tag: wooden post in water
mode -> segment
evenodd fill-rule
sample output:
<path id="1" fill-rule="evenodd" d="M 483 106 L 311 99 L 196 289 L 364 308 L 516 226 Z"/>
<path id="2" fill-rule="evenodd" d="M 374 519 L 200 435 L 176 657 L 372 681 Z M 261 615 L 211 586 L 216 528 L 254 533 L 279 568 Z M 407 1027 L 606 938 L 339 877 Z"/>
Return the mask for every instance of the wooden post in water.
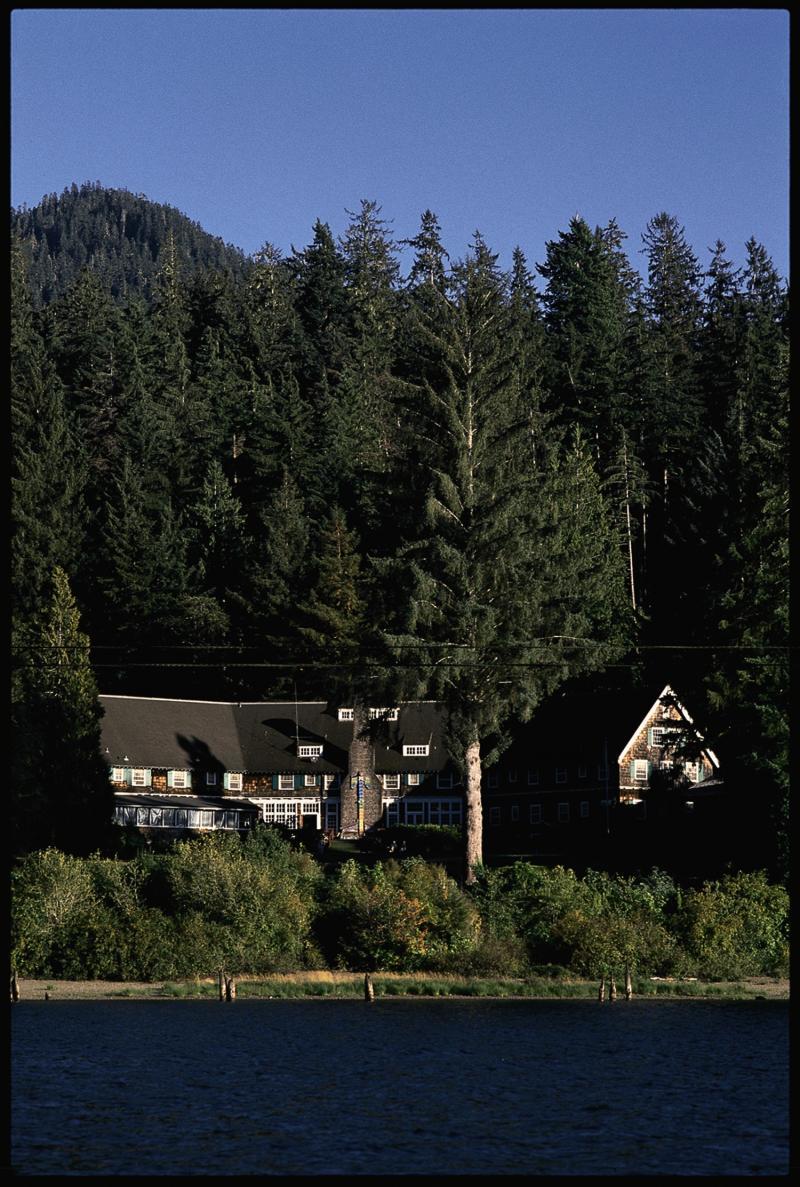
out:
<path id="1" fill-rule="evenodd" d="M 617 997 L 617 991 L 615 977 L 612 975 L 610 979 L 609 1001 L 615 1001 Z"/>
<path id="2" fill-rule="evenodd" d="M 601 977 L 598 994 L 598 1001 L 603 1002 L 605 999 L 605 976 Z"/>
<path id="3" fill-rule="evenodd" d="M 365 1001 L 373 1002 L 375 997 L 372 979 L 369 973 L 366 972 L 364 982 L 364 995 Z"/>
<path id="4" fill-rule="evenodd" d="M 625 968 L 625 1000 L 629 1002 L 632 998 L 632 984 L 630 968 L 629 964 L 626 963 Z"/>

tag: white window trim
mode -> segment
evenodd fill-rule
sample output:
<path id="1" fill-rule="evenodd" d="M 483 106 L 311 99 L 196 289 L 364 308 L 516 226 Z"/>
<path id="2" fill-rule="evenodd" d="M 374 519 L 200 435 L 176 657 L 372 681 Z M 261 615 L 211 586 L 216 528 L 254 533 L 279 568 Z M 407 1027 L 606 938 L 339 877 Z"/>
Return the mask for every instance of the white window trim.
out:
<path id="1" fill-rule="evenodd" d="M 419 786 L 422 782 L 422 778 L 420 772 L 409 772 L 407 776 L 408 784 L 410 786 Z"/>
<path id="2" fill-rule="evenodd" d="M 369 708 L 369 719 L 383 718 L 389 721 L 397 721 L 399 717 L 399 710 L 395 707 L 380 707 L 376 708 Z"/>
<path id="3" fill-rule="evenodd" d="M 306 774 L 304 777 L 304 785 L 307 787 L 314 787 L 318 785 L 319 781 L 319 776 L 311 774 Z"/>
<path id="4" fill-rule="evenodd" d="M 633 777 L 635 782 L 646 782 L 648 778 L 648 759 L 634 759 Z"/>
<path id="5" fill-rule="evenodd" d="M 121 783 L 124 782 L 124 768 L 120 767 L 112 767 L 111 772 L 111 782 Z"/>
<path id="6" fill-rule="evenodd" d="M 218 781 L 217 772 L 213 771 L 207 771 L 205 774 L 205 782 L 206 786 L 216 786 Z"/>
<path id="7" fill-rule="evenodd" d="M 228 772 L 228 789 L 234 791 L 241 791 L 243 787 L 243 777 L 242 773 L 232 772 L 234 773 Z"/>
<path id="8" fill-rule="evenodd" d="M 298 744 L 298 756 L 302 758 L 317 758 L 321 756 L 323 749 L 323 744 Z"/>
<path id="9" fill-rule="evenodd" d="M 382 776 L 383 789 L 388 790 L 400 790 L 401 778 L 400 773 L 387 773 Z"/>
<path id="10" fill-rule="evenodd" d="M 133 768 L 131 772 L 131 786 L 146 786 L 146 772 L 144 768 Z"/>
<path id="11" fill-rule="evenodd" d="M 338 713 L 338 721 L 352 721 L 354 718 L 354 710 L 351 708 L 339 708 Z"/>
<path id="12" fill-rule="evenodd" d="M 429 744 L 403 744 L 403 755 L 409 757 L 427 757 L 429 754 Z"/>
<path id="13" fill-rule="evenodd" d="M 173 770 L 172 775 L 172 786 L 177 789 L 184 789 L 190 785 L 188 773 L 186 770 Z"/>
<path id="14" fill-rule="evenodd" d="M 278 774 L 278 790 L 294 790 L 294 774 Z"/>

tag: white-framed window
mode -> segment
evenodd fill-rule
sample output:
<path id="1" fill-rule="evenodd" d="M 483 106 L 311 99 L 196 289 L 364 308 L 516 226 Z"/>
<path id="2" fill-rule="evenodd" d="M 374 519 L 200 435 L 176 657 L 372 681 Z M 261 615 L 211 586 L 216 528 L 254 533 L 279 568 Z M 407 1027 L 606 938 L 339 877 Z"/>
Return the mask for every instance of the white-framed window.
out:
<path id="1" fill-rule="evenodd" d="M 542 806 L 539 804 L 531 804 L 529 807 L 529 820 L 531 824 L 539 824 L 542 820 Z"/>
<path id="2" fill-rule="evenodd" d="M 517 782 L 518 774 L 516 768 L 508 769 L 508 782 L 513 784 Z"/>
<path id="3" fill-rule="evenodd" d="M 113 767 L 111 771 L 111 782 L 120 783 L 124 782 L 124 769 L 119 767 Z"/>
<path id="4" fill-rule="evenodd" d="M 527 781 L 529 786 L 537 786 L 540 780 L 539 769 L 529 769 L 527 775 Z"/>
<path id="5" fill-rule="evenodd" d="M 579 765 L 577 770 L 578 778 L 583 779 L 587 778 L 588 774 L 588 769 L 586 765 Z"/>
<path id="6" fill-rule="evenodd" d="M 323 748 L 322 744 L 298 744 L 298 756 L 302 758 L 318 758 L 322 754 Z"/>
<path id="7" fill-rule="evenodd" d="M 207 786 L 217 786 L 217 772 L 213 771 L 207 771 L 205 774 L 205 782 Z"/>
<path id="8" fill-rule="evenodd" d="M 568 802 L 559 802 L 557 806 L 557 816 L 558 822 L 563 823 L 568 822 L 570 818 L 570 806 Z"/>
<path id="9" fill-rule="evenodd" d="M 699 766 L 698 762 L 694 761 L 692 762 L 684 762 L 684 773 L 691 782 L 697 782 L 699 777 Z"/>
<path id="10" fill-rule="evenodd" d="M 352 721 L 354 718 L 354 710 L 351 708 L 339 708 L 338 713 L 338 721 Z"/>
<path id="11" fill-rule="evenodd" d="M 333 774 L 324 774 L 322 778 L 323 778 L 323 788 L 327 790 L 334 786 L 338 777 L 337 775 Z"/>
<path id="12" fill-rule="evenodd" d="M 131 776 L 131 782 L 132 786 L 146 786 L 146 774 L 144 769 L 140 768 L 133 768 Z"/>
<path id="13" fill-rule="evenodd" d="M 451 773 L 446 772 L 444 773 L 437 773 L 436 782 L 437 789 L 444 790 L 452 789 L 453 783 L 453 777 Z"/>
<path id="14" fill-rule="evenodd" d="M 563 784 L 567 782 L 567 768 L 556 767 L 555 772 L 555 780 L 556 784 Z"/>
<path id="15" fill-rule="evenodd" d="M 588 818 L 590 814 L 590 808 L 589 801 L 581 801 L 579 808 L 579 814 L 581 818 Z"/>
<path id="16" fill-rule="evenodd" d="M 519 805 L 515 804 L 512 804 L 510 810 L 510 818 L 513 823 L 519 821 Z"/>
<path id="17" fill-rule="evenodd" d="M 278 779 L 278 790 L 294 790 L 294 775 L 290 774 L 279 774 Z"/>
<path id="18" fill-rule="evenodd" d="M 383 786 L 385 790 L 400 790 L 400 773 L 387 773 L 382 776 Z"/>
<path id="19" fill-rule="evenodd" d="M 369 715 L 370 719 L 384 718 L 389 721 L 397 721 L 399 716 L 399 710 L 395 707 L 382 707 L 378 708 L 369 708 Z"/>
<path id="20" fill-rule="evenodd" d="M 418 772 L 410 772 L 407 776 L 407 782 L 409 786 L 419 786 L 422 781 L 422 775 Z"/>
<path id="21" fill-rule="evenodd" d="M 654 726 L 651 730 L 651 744 L 654 746 L 661 746 L 665 743 L 666 729 L 662 726 Z"/>
<path id="22" fill-rule="evenodd" d="M 500 810 L 499 806 L 494 806 L 489 808 L 489 824 L 493 826 L 498 826 L 500 823 Z"/>
<path id="23" fill-rule="evenodd" d="M 429 744 L 403 744 L 403 756 L 416 756 L 420 757 L 429 755 Z"/>
<path id="24" fill-rule="evenodd" d="M 645 759 L 634 759 L 633 772 L 634 780 L 638 782 L 643 782 L 647 780 L 648 776 L 648 761 Z"/>
<path id="25" fill-rule="evenodd" d="M 307 787 L 316 787 L 319 782 L 319 776 L 306 774 L 304 777 L 304 785 Z"/>
<path id="26" fill-rule="evenodd" d="M 499 774 L 497 770 L 492 770 L 487 773 L 487 787 L 492 788 L 497 788 L 499 785 Z"/>
<path id="27" fill-rule="evenodd" d="M 242 773 L 233 772 L 228 774 L 228 789 L 234 791 L 241 791 L 243 786 L 243 777 Z"/>
<path id="28" fill-rule="evenodd" d="M 300 806 L 297 801 L 285 800 L 266 800 L 263 805 L 263 817 L 265 823 L 278 823 L 293 829 L 297 827 L 298 821 L 298 810 Z"/>
<path id="29" fill-rule="evenodd" d="M 172 786 L 175 788 L 185 788 L 188 786 L 187 773 L 185 770 L 173 770 L 172 775 Z"/>

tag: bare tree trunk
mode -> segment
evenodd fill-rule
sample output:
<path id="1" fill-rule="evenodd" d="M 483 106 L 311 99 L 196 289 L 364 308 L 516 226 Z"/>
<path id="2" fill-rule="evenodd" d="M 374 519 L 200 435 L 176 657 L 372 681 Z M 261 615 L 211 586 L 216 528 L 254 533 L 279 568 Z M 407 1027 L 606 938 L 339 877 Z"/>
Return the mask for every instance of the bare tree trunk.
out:
<path id="1" fill-rule="evenodd" d="M 472 884 L 476 878 L 475 867 L 482 863 L 482 819 L 480 742 L 476 740 L 470 743 L 466 751 L 466 792 L 465 815 L 465 884 Z"/>
<path id="2" fill-rule="evenodd" d="M 631 499 L 628 466 L 627 447 L 627 437 L 623 435 L 624 464 L 627 537 L 629 560 L 629 574 L 632 605 L 632 609 L 636 609 L 634 566 L 631 513 Z"/>

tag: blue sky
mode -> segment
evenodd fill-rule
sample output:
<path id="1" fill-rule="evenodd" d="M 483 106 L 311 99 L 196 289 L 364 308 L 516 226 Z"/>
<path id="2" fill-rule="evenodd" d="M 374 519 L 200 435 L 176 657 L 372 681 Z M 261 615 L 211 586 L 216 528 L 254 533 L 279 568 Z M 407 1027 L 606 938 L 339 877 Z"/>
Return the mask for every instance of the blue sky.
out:
<path id="1" fill-rule="evenodd" d="M 65 9 L 19 9 L 11 14 L 11 205 L 36 205 L 44 195 L 87 180 L 124 188 L 180 209 L 207 230 L 251 254 L 268 240 L 286 252 L 307 245 L 318 217 L 340 235 L 363 198 L 379 202 L 397 240 L 415 235 L 424 209 L 436 212 L 450 256 L 463 257 L 477 228 L 506 267 L 517 244 L 533 267 L 576 213 L 593 226 L 617 218 L 633 265 L 644 267 L 640 240 L 649 219 L 663 210 L 677 217 L 703 266 L 717 238 L 740 264 L 748 237 L 763 243 L 782 276 L 788 273 L 789 107 L 789 16 L 782 9 Z"/>

